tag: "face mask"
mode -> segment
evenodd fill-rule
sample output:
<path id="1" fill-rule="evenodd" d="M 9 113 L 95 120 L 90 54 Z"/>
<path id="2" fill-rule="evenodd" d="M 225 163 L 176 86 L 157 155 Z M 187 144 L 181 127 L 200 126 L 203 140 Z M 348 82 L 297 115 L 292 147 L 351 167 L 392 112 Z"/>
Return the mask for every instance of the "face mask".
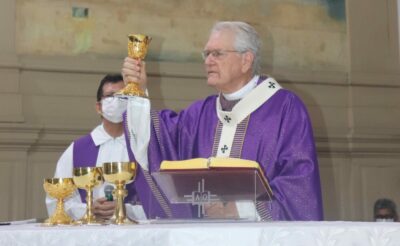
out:
<path id="1" fill-rule="evenodd" d="M 121 99 L 122 98 L 110 97 L 101 100 L 102 108 L 102 115 L 103 117 L 111 122 L 115 123 L 119 123 L 123 121 L 123 113 L 126 111 L 127 107 L 127 100 Z"/>
<path id="2" fill-rule="evenodd" d="M 392 218 L 378 218 L 377 217 L 376 222 L 394 222 L 394 219 Z"/>

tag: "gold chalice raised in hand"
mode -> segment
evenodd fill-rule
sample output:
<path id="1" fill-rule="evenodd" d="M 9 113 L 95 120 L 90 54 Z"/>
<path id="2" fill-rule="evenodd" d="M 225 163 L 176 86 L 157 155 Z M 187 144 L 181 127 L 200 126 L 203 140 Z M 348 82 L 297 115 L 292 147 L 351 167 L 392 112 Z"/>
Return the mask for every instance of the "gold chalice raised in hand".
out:
<path id="1" fill-rule="evenodd" d="M 56 210 L 50 218 L 46 219 L 43 225 L 50 226 L 62 224 L 67 225 L 71 224 L 73 221 L 64 210 L 64 199 L 70 196 L 76 189 L 75 185 L 72 178 L 51 178 L 45 179 L 43 185 L 44 189 L 48 195 L 56 199 L 57 199 L 57 203 Z"/>
<path id="2" fill-rule="evenodd" d="M 126 215 L 126 211 L 124 202 L 124 198 L 129 194 L 125 188 L 125 185 L 131 183 L 135 179 L 136 173 L 136 162 L 111 162 L 103 164 L 103 176 L 106 182 L 115 184 L 116 188 L 113 191 L 113 196 L 116 197 L 116 206 L 113 218 L 111 219 L 111 223 L 119 225 L 137 223 L 136 221 L 129 220 Z"/>
<path id="3" fill-rule="evenodd" d="M 86 190 L 86 201 L 87 205 L 86 212 L 83 218 L 76 222 L 79 224 L 104 224 L 104 221 L 96 218 L 93 212 L 93 188 L 103 183 L 102 173 L 102 169 L 99 167 L 81 167 L 73 169 L 73 180 L 75 184 L 78 188 Z"/>
<path id="4" fill-rule="evenodd" d="M 128 55 L 130 58 L 137 59 L 144 59 L 147 53 L 149 42 L 150 44 L 151 38 L 151 37 L 145 35 L 139 34 L 131 34 L 129 35 L 128 36 Z M 118 91 L 115 95 L 119 97 L 128 97 L 133 96 L 146 97 L 145 93 L 140 86 L 138 82 L 134 81 L 128 81 L 126 85 L 122 90 Z"/>

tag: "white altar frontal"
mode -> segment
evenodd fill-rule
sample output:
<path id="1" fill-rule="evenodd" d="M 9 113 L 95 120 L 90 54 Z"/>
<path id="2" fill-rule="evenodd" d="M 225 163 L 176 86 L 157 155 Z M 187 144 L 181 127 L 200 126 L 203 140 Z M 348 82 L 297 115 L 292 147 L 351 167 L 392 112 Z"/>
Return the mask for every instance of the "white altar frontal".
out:
<path id="1" fill-rule="evenodd" d="M 149 245 L 176 246 L 199 245 L 204 246 L 227 245 L 231 246 L 240 245 L 297 246 L 333 246 L 337 245 L 366 246 L 389 246 L 400 245 L 400 223 L 392 222 L 276 222 L 260 223 L 246 222 L 228 223 L 224 222 L 204 223 L 158 223 L 152 224 L 144 224 L 124 226 L 109 225 L 105 226 L 69 226 L 43 227 L 38 224 L 12 225 L 0 225 L 0 245 L 94 245 L 98 246 L 105 245 L 137 245 L 144 246 Z"/>

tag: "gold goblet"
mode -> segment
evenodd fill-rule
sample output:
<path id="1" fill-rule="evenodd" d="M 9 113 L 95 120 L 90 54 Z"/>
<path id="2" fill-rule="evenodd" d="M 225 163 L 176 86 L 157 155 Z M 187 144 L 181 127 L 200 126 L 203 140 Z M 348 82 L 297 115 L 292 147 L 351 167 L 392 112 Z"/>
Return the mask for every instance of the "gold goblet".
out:
<path id="1" fill-rule="evenodd" d="M 93 212 L 93 188 L 103 183 L 102 172 L 100 167 L 81 167 L 73 169 L 73 180 L 76 186 L 81 189 L 85 189 L 87 194 L 86 199 L 87 206 L 85 216 L 76 223 L 80 224 L 104 224 L 104 221 L 96 218 Z"/>
<path id="2" fill-rule="evenodd" d="M 72 223 L 73 221 L 68 214 L 64 211 L 64 199 L 70 196 L 76 189 L 75 185 L 72 178 L 51 178 L 45 179 L 43 185 L 44 189 L 48 195 L 56 199 L 57 199 L 57 203 L 56 210 L 50 218 L 46 219 L 43 225 L 48 226 L 57 225 L 61 224 L 68 225 Z"/>
<path id="3" fill-rule="evenodd" d="M 139 34 L 131 34 L 129 35 L 128 36 L 128 55 L 130 58 L 137 59 L 144 59 L 147 53 L 149 42 L 150 44 L 151 38 L 151 37 L 145 35 Z M 118 91 L 115 95 L 119 97 L 126 97 L 133 96 L 146 97 L 146 96 L 145 92 L 141 89 L 139 83 L 135 81 L 128 81 L 126 85 L 122 90 Z"/>
<path id="4" fill-rule="evenodd" d="M 130 220 L 127 218 L 124 200 L 128 193 L 126 189 L 125 190 L 125 185 L 131 183 L 135 179 L 136 173 L 136 163 L 132 162 L 110 162 L 103 164 L 103 176 L 106 181 L 115 184 L 116 187 L 113 191 L 113 196 L 116 197 L 116 206 L 113 218 L 111 219 L 111 223 L 119 225 L 137 223 L 136 221 Z"/>

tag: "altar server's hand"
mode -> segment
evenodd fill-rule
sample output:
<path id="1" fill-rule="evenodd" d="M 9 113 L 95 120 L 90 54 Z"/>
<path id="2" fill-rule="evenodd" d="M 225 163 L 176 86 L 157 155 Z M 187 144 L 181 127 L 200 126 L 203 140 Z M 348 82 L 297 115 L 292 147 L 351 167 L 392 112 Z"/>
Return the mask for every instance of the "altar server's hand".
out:
<path id="1" fill-rule="evenodd" d="M 93 206 L 93 212 L 97 218 L 108 219 L 112 217 L 114 213 L 116 205 L 116 202 L 114 201 L 108 201 L 107 198 L 103 197 L 104 198 L 100 198 L 94 201 Z"/>
<path id="2" fill-rule="evenodd" d="M 124 60 L 121 72 L 124 80 L 125 84 L 128 82 L 136 82 L 140 84 L 143 90 L 147 89 L 146 88 L 147 80 L 146 69 L 146 65 L 144 61 L 135 59 L 128 57 L 127 56 Z"/>

